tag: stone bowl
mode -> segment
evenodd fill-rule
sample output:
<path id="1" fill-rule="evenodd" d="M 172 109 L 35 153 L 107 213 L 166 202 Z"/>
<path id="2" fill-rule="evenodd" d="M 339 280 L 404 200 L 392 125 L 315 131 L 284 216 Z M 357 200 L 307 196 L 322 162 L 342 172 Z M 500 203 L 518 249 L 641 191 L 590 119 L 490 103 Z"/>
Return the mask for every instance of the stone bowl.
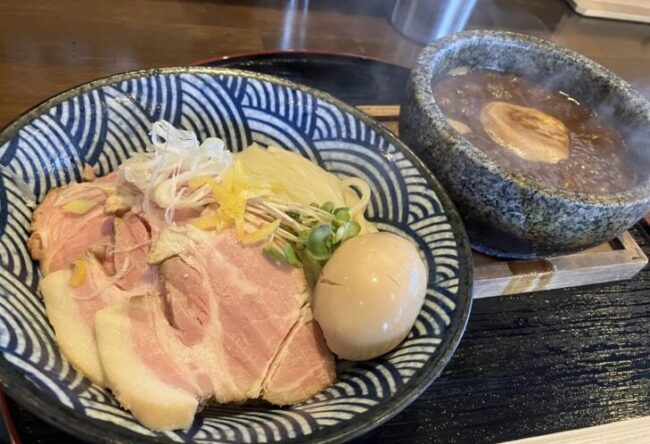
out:
<path id="1" fill-rule="evenodd" d="M 501 257 L 524 258 L 553 256 L 577 251 L 603 243 L 614 238 L 629 228 L 650 210 L 650 149 L 650 103 L 629 85 L 610 71 L 579 54 L 538 38 L 507 32 L 483 31 L 469 31 L 454 34 L 429 44 L 421 53 L 408 81 L 399 124 L 400 137 L 419 155 L 442 183 L 460 210 L 474 249 L 480 252 Z M 451 70 L 459 67 L 494 69 L 527 77 L 552 89 L 564 91 L 595 109 L 606 111 L 598 114 L 599 118 L 613 125 L 621 134 L 639 170 L 639 181 L 635 186 L 617 194 L 588 194 L 558 189 L 505 170 L 453 129 L 437 105 L 432 93 L 432 83 L 443 77 Z"/>

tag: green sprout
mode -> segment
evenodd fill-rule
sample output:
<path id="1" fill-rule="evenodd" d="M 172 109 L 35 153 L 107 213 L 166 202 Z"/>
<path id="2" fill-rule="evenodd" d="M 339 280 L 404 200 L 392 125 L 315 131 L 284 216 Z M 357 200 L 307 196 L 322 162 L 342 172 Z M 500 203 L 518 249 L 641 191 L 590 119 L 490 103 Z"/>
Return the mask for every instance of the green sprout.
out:
<path id="1" fill-rule="evenodd" d="M 264 215 L 282 220 L 280 226 L 276 233 L 277 239 L 284 241 L 281 249 L 272 245 L 263 249 L 264 253 L 275 261 L 285 262 L 302 269 L 305 255 L 323 265 L 343 242 L 358 235 L 361 229 L 360 225 L 352 219 L 349 208 L 345 207 L 336 208 L 333 202 L 328 201 L 320 205 L 316 202 L 306 205 L 274 199 L 254 201 L 249 208 L 252 214 L 259 216 Z"/>

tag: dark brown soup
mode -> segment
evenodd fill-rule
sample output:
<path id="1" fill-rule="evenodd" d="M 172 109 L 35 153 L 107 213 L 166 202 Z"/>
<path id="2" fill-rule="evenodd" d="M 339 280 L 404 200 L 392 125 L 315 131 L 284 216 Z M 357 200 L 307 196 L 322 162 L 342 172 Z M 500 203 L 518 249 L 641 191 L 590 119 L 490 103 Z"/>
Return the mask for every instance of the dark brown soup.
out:
<path id="1" fill-rule="evenodd" d="M 623 191 L 636 183 L 637 177 L 633 164 L 618 131 L 597 119 L 594 111 L 563 92 L 543 88 L 522 77 L 489 70 L 476 70 L 456 75 L 450 75 L 433 84 L 433 91 L 436 102 L 451 124 L 473 144 L 506 169 L 557 188 L 599 194 Z"/>

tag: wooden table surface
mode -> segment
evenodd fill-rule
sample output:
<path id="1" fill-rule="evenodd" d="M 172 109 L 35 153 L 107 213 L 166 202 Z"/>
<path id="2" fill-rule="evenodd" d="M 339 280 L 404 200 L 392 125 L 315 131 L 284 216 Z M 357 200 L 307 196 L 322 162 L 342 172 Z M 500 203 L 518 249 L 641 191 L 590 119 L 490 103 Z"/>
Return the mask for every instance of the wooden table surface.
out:
<path id="1" fill-rule="evenodd" d="M 636 280 L 607 286 L 477 302 L 464 341 L 443 376 L 421 398 L 398 417 L 360 440 L 364 442 L 493 442 L 577 428 L 650 414 L 650 368 L 648 362 L 650 303 L 650 270 L 645 270 Z M 395 2 L 386 0 L 254 1 L 164 0 L 0 0 L 0 127 L 49 96 L 83 82 L 117 72 L 150 67 L 184 65 L 203 59 L 243 53 L 280 50 L 315 50 L 364 54 L 411 67 L 422 45 L 409 40 L 392 27 L 390 18 Z M 584 18 L 573 13 L 563 0 L 478 0 L 463 28 L 510 29 L 543 37 L 578 51 L 608 67 L 650 97 L 650 25 Z M 24 412 L 15 419 L 26 442 L 73 442 L 66 435 L 55 432 Z M 647 233 L 636 232 L 637 239 L 650 254 Z"/>
<path id="2" fill-rule="evenodd" d="M 4 126 L 19 114 L 51 95 L 83 82 L 114 73 L 141 68 L 190 64 L 198 59 L 242 53 L 277 50 L 314 50 L 347 52 L 377 57 L 411 66 L 422 46 L 408 40 L 391 26 L 390 17 L 395 2 L 391 0 L 269 0 L 219 1 L 195 0 L 1 0 L 0 5 L 0 126 Z M 563 0 L 477 0 L 465 28 L 506 29 L 544 37 L 581 52 L 608 67 L 650 95 L 650 25 L 585 18 L 575 14 Z"/>

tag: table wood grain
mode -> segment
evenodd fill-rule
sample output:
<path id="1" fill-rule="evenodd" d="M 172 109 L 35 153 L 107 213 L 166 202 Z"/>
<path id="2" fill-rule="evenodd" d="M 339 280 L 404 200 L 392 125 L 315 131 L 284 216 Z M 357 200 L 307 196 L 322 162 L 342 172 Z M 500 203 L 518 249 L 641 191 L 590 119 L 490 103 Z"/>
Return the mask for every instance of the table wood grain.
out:
<path id="1" fill-rule="evenodd" d="M 277 50 L 315 50 L 347 52 L 377 57 L 409 66 L 413 64 L 421 45 L 407 39 L 392 27 L 389 19 L 395 1 L 373 0 L 299 0 L 287 1 L 273 0 L 245 1 L 169 0 L 1 0 L 0 5 L 0 127 L 18 115 L 51 95 L 78 84 L 113 73 L 142 68 L 188 64 L 199 59 L 249 52 Z M 563 0 L 481 0 L 476 3 L 465 27 L 514 30 L 547 38 L 583 53 L 610 68 L 650 95 L 650 81 L 647 74 L 650 63 L 650 27 L 640 24 L 586 18 L 575 14 Z"/>
<path id="2" fill-rule="evenodd" d="M 646 443 L 650 442 L 650 417 L 644 417 L 575 430 L 568 431 L 508 442 L 503 444 L 563 444 L 567 443 L 578 444 L 615 444 Z"/>

